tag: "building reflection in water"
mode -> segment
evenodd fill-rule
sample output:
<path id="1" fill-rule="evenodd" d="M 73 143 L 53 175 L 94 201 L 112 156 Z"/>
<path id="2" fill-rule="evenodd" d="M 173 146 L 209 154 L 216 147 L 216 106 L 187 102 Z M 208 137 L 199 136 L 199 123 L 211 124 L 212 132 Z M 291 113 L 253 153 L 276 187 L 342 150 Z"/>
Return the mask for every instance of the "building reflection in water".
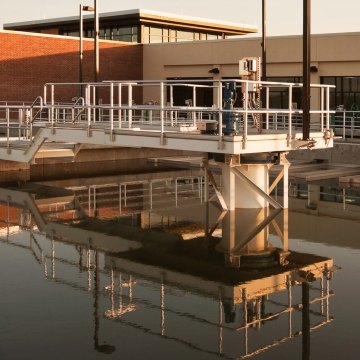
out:
<path id="1" fill-rule="evenodd" d="M 331 279 L 333 260 L 323 257 L 289 251 L 287 211 L 270 211 L 266 209 L 246 209 L 224 212 L 215 209 L 211 203 L 204 203 L 203 178 L 197 177 L 157 179 L 117 184 L 103 184 L 86 188 L 78 187 L 69 191 L 39 188 L 33 192 L 2 189 L 0 193 L 2 220 L 2 242 L 28 249 L 42 267 L 47 279 L 93 294 L 94 337 L 93 342 L 96 351 L 111 354 L 117 348 L 102 340 L 101 323 L 105 318 L 179 343 L 209 354 L 220 354 L 228 358 L 250 357 L 300 335 L 303 340 L 303 359 L 310 358 L 310 332 L 332 321 L 329 301 L 332 294 L 329 283 Z M 281 246 L 276 248 L 269 240 L 270 227 L 278 235 Z M 26 241 L 14 235 L 25 230 L 29 235 Z M 63 251 L 63 247 L 70 247 L 73 251 L 70 257 Z M 68 279 L 69 268 L 78 275 Z M 66 276 L 61 276 L 64 265 Z"/>

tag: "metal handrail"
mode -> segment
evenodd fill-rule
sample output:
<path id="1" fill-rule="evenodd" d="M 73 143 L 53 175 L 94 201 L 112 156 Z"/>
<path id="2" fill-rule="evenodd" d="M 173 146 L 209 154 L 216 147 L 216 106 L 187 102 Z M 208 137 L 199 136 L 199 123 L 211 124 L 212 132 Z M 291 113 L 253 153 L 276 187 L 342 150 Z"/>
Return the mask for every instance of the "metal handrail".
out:
<path id="1" fill-rule="evenodd" d="M 96 127 L 110 132 L 111 138 L 116 130 L 139 129 L 157 134 L 160 138 L 161 144 L 166 145 L 165 135 L 170 131 L 181 131 L 201 133 L 197 128 L 199 122 L 211 122 L 216 125 L 210 127 L 213 135 L 217 135 L 218 148 L 223 149 L 225 118 L 229 119 L 229 113 L 236 126 L 234 135 L 240 135 L 243 149 L 246 149 L 249 135 L 273 130 L 286 136 L 288 148 L 296 135 L 294 130 L 301 125 L 302 109 L 293 108 L 291 93 L 293 88 L 302 87 L 300 83 L 287 83 L 265 82 L 235 79 L 214 81 L 205 80 L 200 81 L 189 79 L 188 85 L 184 80 L 178 81 L 138 81 L 90 83 L 86 84 L 85 97 L 77 97 L 75 102 L 59 102 L 58 96 L 64 101 L 64 87 L 70 87 L 65 93 L 73 96 L 72 87 L 77 94 L 78 88 L 78 83 L 46 84 L 44 88 L 44 97 L 38 96 L 31 105 L 13 106 L 8 104 L 0 106 L 0 111 L 6 121 L 8 145 L 14 120 L 19 122 L 19 137 L 24 128 L 22 123 L 23 119 L 23 111 L 30 111 L 26 116 L 25 138 L 28 140 L 33 138 L 32 127 L 41 112 L 46 111 L 46 126 L 70 126 L 75 123 L 88 129 Z M 319 108 L 312 108 L 310 112 L 312 117 L 312 131 L 324 133 L 330 130 L 330 114 L 335 112 L 329 110 L 329 93 L 330 85 L 317 84 L 312 86 L 320 91 L 320 98 Z M 289 96 L 289 100 L 285 109 L 270 107 L 269 96 L 262 108 L 250 105 L 246 99 L 251 99 L 254 91 L 259 88 L 269 90 L 277 87 L 285 89 Z M 227 81 L 233 81 L 235 90 L 243 95 L 244 104 L 226 108 L 223 103 L 223 90 Z M 193 89 L 185 106 L 174 105 L 174 91 L 180 86 L 187 86 Z M 214 104 L 210 106 L 198 106 L 197 89 L 209 88 L 213 93 Z M 108 95 L 108 104 L 103 104 L 98 102 L 97 87 Z M 140 105 L 135 103 L 140 93 L 142 89 L 141 98 L 144 103 Z M 14 110 L 20 112 L 19 120 L 13 114 Z M 259 124 L 258 119 L 264 119 L 264 125 Z M 147 99 L 152 99 L 151 104 Z"/>
<path id="2" fill-rule="evenodd" d="M 302 109 L 292 109 L 291 92 L 293 88 L 302 87 L 301 83 L 267 82 L 233 79 L 209 83 L 209 80 L 197 80 L 189 79 L 189 83 L 183 80 L 145 81 L 109 81 L 101 83 L 88 83 L 89 89 L 86 102 L 88 111 L 87 119 L 89 127 L 92 122 L 93 113 L 97 108 L 109 113 L 108 118 L 111 133 L 115 127 L 114 121 L 119 122 L 119 128 L 122 128 L 121 121 L 127 122 L 127 127 L 131 128 L 136 118 L 135 112 L 139 110 L 159 111 L 159 131 L 162 139 L 166 131 L 164 127 L 165 123 L 168 119 L 166 112 L 170 113 L 170 123 L 173 124 L 173 115 L 182 110 L 190 114 L 194 125 L 197 119 L 197 112 L 203 114 L 217 114 L 219 141 L 222 142 L 222 115 L 231 112 L 242 118 L 243 131 L 240 135 L 246 140 L 250 126 L 248 126 L 248 117 L 265 114 L 268 120 L 270 114 L 287 114 L 282 120 L 287 124 L 281 128 L 287 131 L 289 140 L 292 136 L 292 121 L 297 116 L 301 116 Z M 240 90 L 246 94 L 256 87 L 271 89 L 276 87 L 287 88 L 289 95 L 289 106 L 285 109 L 271 109 L 268 104 L 262 109 L 246 107 L 229 110 L 222 107 L 222 91 L 224 83 L 232 80 Z M 318 131 L 324 132 L 330 128 L 330 116 L 332 112 L 328 108 L 329 85 L 316 84 L 311 87 L 320 89 L 321 104 L 319 109 L 313 109 L 309 112 L 320 117 Z M 158 96 L 151 95 L 158 101 L 158 105 L 134 105 L 133 93 L 137 87 L 154 87 L 158 86 Z M 196 105 L 196 89 L 208 87 L 218 92 L 218 104 L 211 107 L 200 107 Z M 190 86 L 193 90 L 192 100 L 189 106 L 173 106 L 173 87 Z M 99 105 L 95 103 L 93 90 L 97 87 L 107 87 L 110 91 L 110 105 Z M 52 97 L 52 108 L 56 106 L 54 102 L 56 88 L 66 86 L 76 86 L 76 84 L 50 83 L 45 86 L 51 89 Z M 164 98 L 165 92 L 170 89 L 170 98 L 167 103 Z M 119 114 L 117 120 L 114 114 L 114 109 Z M 266 128 L 270 128 L 270 123 L 266 120 Z M 127 96 L 123 104 L 121 98 Z M 114 93 L 118 91 L 117 99 Z"/>
<path id="3" fill-rule="evenodd" d="M 85 99 L 82 97 L 78 97 L 74 103 L 73 106 L 73 111 L 77 105 L 81 103 L 81 109 L 76 115 L 72 114 L 74 116 L 72 116 L 73 118 L 72 123 L 75 123 L 78 118 L 84 113 L 85 109 L 84 104 L 85 106 Z"/>
<path id="4" fill-rule="evenodd" d="M 42 96 L 37 96 L 36 98 L 30 106 L 29 108 L 31 112 L 31 116 L 29 120 L 30 123 L 34 123 L 33 122 L 39 113 L 41 113 L 43 109 L 43 100 Z M 36 115 L 32 115 L 32 109 L 34 109 L 36 104 L 39 99 L 40 105 L 40 106 L 38 110 L 35 114 Z"/>
<path id="5" fill-rule="evenodd" d="M 358 141 L 360 141 L 360 111 L 349 111 L 343 110 L 341 111 L 336 111 L 333 117 L 331 127 L 335 130 L 335 135 L 340 136 L 345 140 L 346 139 L 356 140 L 358 137 Z"/>

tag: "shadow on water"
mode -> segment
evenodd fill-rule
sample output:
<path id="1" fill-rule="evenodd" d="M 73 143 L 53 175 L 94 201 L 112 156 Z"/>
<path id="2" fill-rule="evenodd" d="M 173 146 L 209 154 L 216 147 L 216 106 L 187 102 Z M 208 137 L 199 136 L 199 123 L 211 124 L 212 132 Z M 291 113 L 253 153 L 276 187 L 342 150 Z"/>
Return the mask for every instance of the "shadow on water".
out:
<path id="1" fill-rule="evenodd" d="M 135 331 L 138 342 L 151 343 L 154 336 L 162 339 L 161 348 L 157 348 L 158 359 L 176 344 L 177 353 L 174 358 L 207 356 L 232 359 L 250 357 L 272 351 L 301 336 L 303 346 L 292 348 L 305 359 L 310 359 L 310 333 L 334 321 L 330 309 L 330 281 L 333 269 L 333 260 L 322 256 L 291 251 L 289 247 L 288 210 L 248 209 L 222 212 L 214 202 L 204 202 L 204 179 L 200 173 L 190 175 L 179 170 L 168 172 L 137 175 L 132 178 L 122 175 L 83 181 L 30 183 L 17 187 L 0 189 L 1 243 L 18 251 L 25 250 L 35 258 L 46 280 L 61 287 L 69 302 L 78 302 L 82 308 L 88 309 L 88 317 L 93 316 L 93 350 L 110 355 L 124 351 L 124 342 L 133 344 L 127 358 L 137 358 L 144 350 L 137 349 L 130 334 Z M 75 296 L 76 291 L 88 295 L 92 300 L 92 312 L 86 301 Z M 83 358 L 93 358 L 84 345 L 81 349 Z M 114 334 L 125 326 L 126 330 L 120 338 Z M 276 237 L 277 247 L 272 243 Z"/>

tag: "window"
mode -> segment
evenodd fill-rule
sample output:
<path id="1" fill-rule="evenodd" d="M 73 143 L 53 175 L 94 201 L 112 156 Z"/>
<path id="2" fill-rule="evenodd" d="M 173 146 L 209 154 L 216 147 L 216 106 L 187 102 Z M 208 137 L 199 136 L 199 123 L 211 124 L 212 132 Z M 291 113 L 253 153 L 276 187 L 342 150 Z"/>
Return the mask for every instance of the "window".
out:
<path id="1" fill-rule="evenodd" d="M 335 85 L 336 87 L 330 89 L 330 107 L 334 109 L 339 105 L 343 105 L 346 110 L 356 110 L 360 109 L 360 77 L 356 76 L 337 77 L 335 76 L 326 76 L 321 78 L 321 83 L 324 84 Z"/>
<path id="2" fill-rule="evenodd" d="M 176 42 L 177 38 L 176 34 L 176 30 L 172 29 L 168 30 L 170 31 L 169 41 L 172 42 Z"/>
<path id="3" fill-rule="evenodd" d="M 111 36 L 112 32 L 111 28 L 103 28 L 99 30 L 99 37 L 100 39 L 111 40 Z"/>
<path id="4" fill-rule="evenodd" d="M 122 27 L 114 27 L 112 30 L 112 40 L 130 42 L 137 42 L 138 27 L 134 26 L 124 26 Z"/>
<path id="5" fill-rule="evenodd" d="M 170 30 L 168 29 L 163 29 L 163 42 L 169 42 L 169 36 Z"/>
<path id="6" fill-rule="evenodd" d="M 283 109 L 287 109 L 289 106 L 288 89 L 287 87 L 281 88 L 277 87 L 275 88 L 270 88 L 270 108 Z M 301 83 L 302 81 L 302 77 L 268 77 L 267 80 L 270 81 L 278 82 Z M 292 96 L 293 102 L 298 106 L 296 107 L 301 108 L 301 103 L 302 101 L 301 96 L 301 92 L 302 94 L 301 88 L 293 88 Z"/>
<path id="7" fill-rule="evenodd" d="M 196 106 L 202 106 L 211 107 L 213 103 L 213 93 L 212 82 L 205 82 L 200 85 L 206 85 L 210 87 L 198 87 L 196 90 Z M 186 100 L 189 99 L 193 100 L 193 88 L 189 86 L 173 85 L 173 98 L 175 106 L 186 106 Z M 167 87 L 167 99 L 170 99 L 170 87 Z M 192 78 L 195 80 L 206 80 L 203 78 Z M 187 83 L 190 81 L 187 77 Z M 171 78 L 167 80 L 175 80 Z M 180 80 L 178 77 L 176 80 Z M 196 82 L 193 83 L 196 85 Z"/>
<path id="8" fill-rule="evenodd" d="M 62 35 L 66 36 L 79 37 L 79 31 L 63 31 Z"/>
<path id="9" fill-rule="evenodd" d="M 85 31 L 85 37 L 89 38 L 93 38 L 94 36 L 94 32 L 93 30 L 89 30 L 89 29 Z"/>
<path id="10" fill-rule="evenodd" d="M 218 39 L 218 35 L 216 34 L 207 34 L 207 40 L 214 40 Z"/>
<path id="11" fill-rule="evenodd" d="M 177 41 L 193 41 L 194 39 L 194 33 L 189 31 L 179 31 L 178 29 L 177 34 Z"/>
<path id="12" fill-rule="evenodd" d="M 148 26 L 143 26 L 142 31 L 142 43 L 150 43 L 150 27 Z"/>
<path id="13" fill-rule="evenodd" d="M 150 27 L 150 42 L 153 43 L 162 43 L 163 41 L 163 35 L 162 28 L 152 27 Z"/>

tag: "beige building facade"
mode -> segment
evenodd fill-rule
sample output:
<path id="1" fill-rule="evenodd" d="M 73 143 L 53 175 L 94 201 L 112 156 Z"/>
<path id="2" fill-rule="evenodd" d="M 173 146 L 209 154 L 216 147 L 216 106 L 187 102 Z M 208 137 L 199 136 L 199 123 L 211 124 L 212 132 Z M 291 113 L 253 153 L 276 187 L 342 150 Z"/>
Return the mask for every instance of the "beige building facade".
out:
<path id="1" fill-rule="evenodd" d="M 211 41 L 199 41 L 179 43 L 153 44 L 143 45 L 143 76 L 145 80 L 184 78 L 198 78 L 213 80 L 218 80 L 222 78 L 239 78 L 239 60 L 245 57 L 261 56 L 261 38 L 248 38 L 240 37 L 236 38 Z M 331 107 L 342 105 L 348 108 L 353 104 L 360 104 L 360 44 L 360 33 L 344 33 L 340 34 L 331 34 L 311 35 L 311 83 L 324 83 L 336 85 L 336 90 L 331 94 Z M 267 58 L 267 75 L 269 80 L 280 78 L 287 81 L 301 82 L 302 72 L 302 36 L 297 36 L 269 37 L 266 42 Z M 318 103 L 318 94 L 313 93 L 311 102 Z M 213 74 L 208 72 L 214 68 L 218 68 L 220 72 Z M 151 99 L 155 94 L 148 94 Z"/>

